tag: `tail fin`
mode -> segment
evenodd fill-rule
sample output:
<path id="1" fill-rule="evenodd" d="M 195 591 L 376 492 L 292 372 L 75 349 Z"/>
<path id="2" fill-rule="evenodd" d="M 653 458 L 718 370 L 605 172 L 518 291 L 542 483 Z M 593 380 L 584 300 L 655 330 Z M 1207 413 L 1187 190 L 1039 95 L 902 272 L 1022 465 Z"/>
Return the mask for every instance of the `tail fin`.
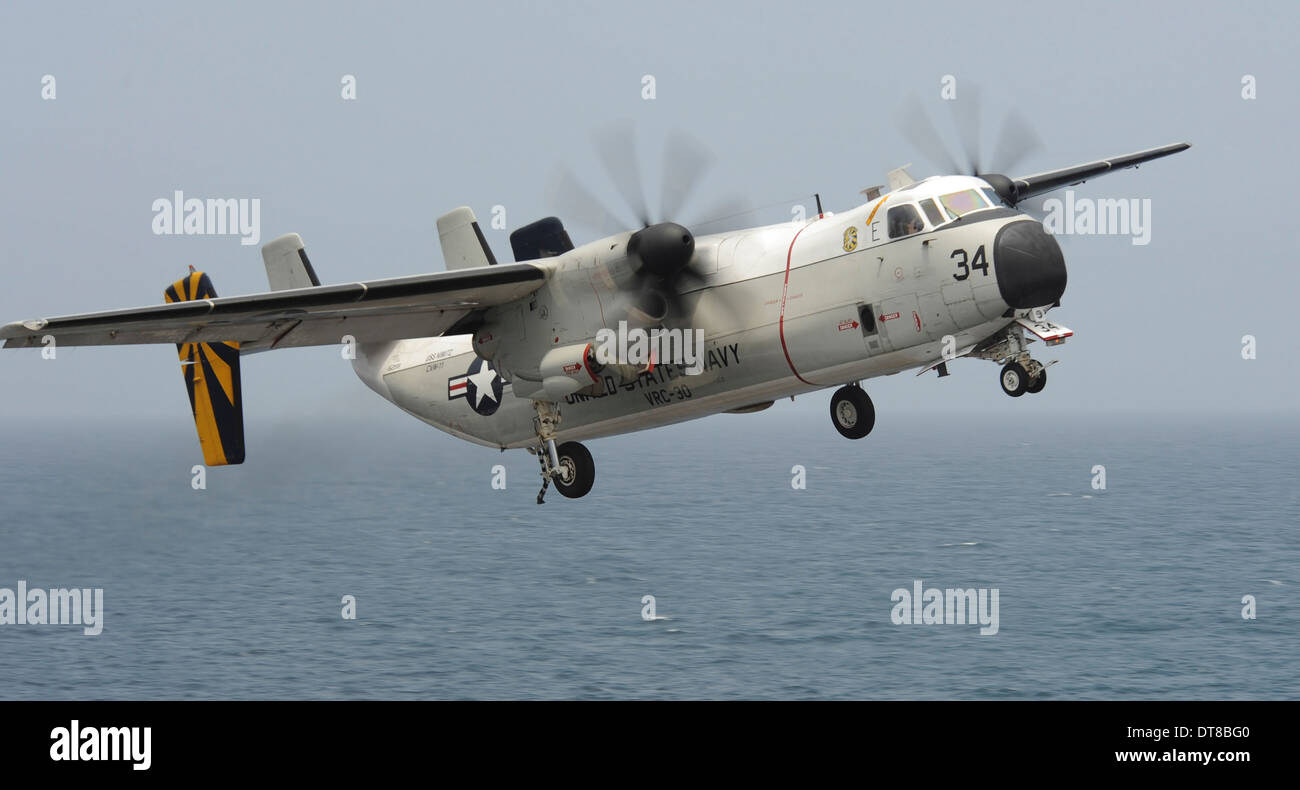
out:
<path id="1" fill-rule="evenodd" d="M 262 247 L 262 254 L 271 290 L 275 291 L 319 286 L 320 282 L 306 254 L 303 241 L 297 233 L 290 233 L 272 240 Z"/>
<path id="2" fill-rule="evenodd" d="M 239 464 L 244 461 L 245 455 L 239 356 L 239 344 L 235 342 L 191 342 L 177 344 L 180 361 L 205 462 L 209 466 Z M 169 286 L 164 293 L 167 303 L 216 298 L 217 294 L 208 276 L 191 268 L 191 273 Z"/>
<path id="3" fill-rule="evenodd" d="M 448 271 L 494 265 L 498 262 L 487 242 L 472 210 L 467 207 L 460 207 L 438 218 L 436 223 L 445 264 Z"/>

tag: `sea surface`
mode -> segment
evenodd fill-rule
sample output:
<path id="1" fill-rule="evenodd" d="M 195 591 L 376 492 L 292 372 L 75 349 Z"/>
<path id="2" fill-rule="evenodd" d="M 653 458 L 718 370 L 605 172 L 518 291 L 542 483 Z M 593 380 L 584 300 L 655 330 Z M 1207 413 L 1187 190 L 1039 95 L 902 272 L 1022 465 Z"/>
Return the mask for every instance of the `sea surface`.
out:
<path id="1" fill-rule="evenodd" d="M 392 421 L 249 422 L 247 464 L 206 471 L 206 489 L 192 487 L 192 466 L 200 461 L 192 427 L 180 422 L 0 421 L 0 586 L 103 588 L 103 633 L 90 637 L 74 626 L 0 624 L 0 699 L 702 698 L 1179 699 L 1300 698 L 1300 509 L 1296 483 L 1300 422 L 1260 417 L 1042 417 L 1006 422 L 965 415 L 895 416 L 861 442 L 842 440 L 824 417 L 781 416 L 776 409 L 759 415 L 731 415 L 590 443 L 598 468 L 596 488 L 587 499 L 534 502 L 539 480 L 532 456 L 473 447 L 397 413 Z M 998 589 L 999 631 L 985 635 L 969 624 L 894 624 L 893 592 L 923 587 Z M 505 490 L 492 487 L 496 463 L 505 466 Z M 356 597 L 356 619 L 341 616 L 348 595 Z M 643 619 L 646 595 L 654 596 L 655 620 Z M 1242 618 L 1247 595 L 1255 598 L 1255 619 Z M 806 488 L 793 487 L 801 465 Z"/>

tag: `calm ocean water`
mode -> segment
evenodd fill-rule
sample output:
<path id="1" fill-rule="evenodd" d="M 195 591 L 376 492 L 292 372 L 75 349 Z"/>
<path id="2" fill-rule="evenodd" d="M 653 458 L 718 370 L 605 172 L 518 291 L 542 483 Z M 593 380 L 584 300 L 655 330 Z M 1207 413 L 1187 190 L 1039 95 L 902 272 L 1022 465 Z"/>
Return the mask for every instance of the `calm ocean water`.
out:
<path id="1" fill-rule="evenodd" d="M 198 459 L 191 425 L 0 422 L 0 587 L 102 587 L 104 632 L 91 638 L 75 627 L 0 625 L 0 699 L 94 698 L 1300 698 L 1300 552 L 1296 422 L 1148 417 L 1028 420 L 1009 427 L 951 415 L 891 418 L 861 443 L 842 440 L 827 423 L 772 413 L 720 417 L 664 430 L 589 443 L 599 465 L 596 489 L 586 500 L 533 503 L 538 481 L 533 457 L 468 446 L 398 414 L 392 422 L 249 426 L 249 463 L 208 472 L 206 491 L 190 488 L 190 468 Z M 891 593 L 920 579 L 927 586 L 999 589 L 999 632 L 982 637 L 974 625 L 893 625 Z M 491 466 L 507 466 L 507 490 L 491 488 Z M 357 596 L 357 620 L 340 617 L 343 595 Z M 644 595 L 655 595 L 658 621 L 641 619 Z M 1243 620 L 1241 598 L 1255 595 L 1259 618 Z M 795 463 L 806 467 L 807 490 L 790 487 Z M 1091 488 L 1096 463 L 1106 466 L 1106 491 Z"/>

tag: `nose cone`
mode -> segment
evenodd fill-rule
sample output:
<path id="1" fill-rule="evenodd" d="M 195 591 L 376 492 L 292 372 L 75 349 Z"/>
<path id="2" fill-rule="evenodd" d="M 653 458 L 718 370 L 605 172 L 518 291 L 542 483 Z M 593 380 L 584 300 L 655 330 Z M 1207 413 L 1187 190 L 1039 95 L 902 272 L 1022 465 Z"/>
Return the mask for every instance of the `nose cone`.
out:
<path id="1" fill-rule="evenodd" d="M 1057 242 L 1036 220 L 1014 221 L 1003 226 L 996 235 L 993 246 L 995 271 L 1002 299 L 1012 308 L 1029 308 L 1055 304 L 1064 293 L 1067 277 L 1063 255 Z"/>

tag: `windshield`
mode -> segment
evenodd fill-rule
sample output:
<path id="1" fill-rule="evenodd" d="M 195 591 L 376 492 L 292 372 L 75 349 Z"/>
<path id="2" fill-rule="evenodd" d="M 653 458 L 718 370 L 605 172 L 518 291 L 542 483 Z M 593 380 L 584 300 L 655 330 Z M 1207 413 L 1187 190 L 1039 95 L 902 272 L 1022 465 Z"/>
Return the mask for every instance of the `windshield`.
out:
<path id="1" fill-rule="evenodd" d="M 930 224 L 937 227 L 946 221 L 932 199 L 927 198 L 920 202 L 921 206 L 930 222 Z"/>
<path id="2" fill-rule="evenodd" d="M 943 196 L 939 199 L 941 204 L 951 217 L 956 218 L 975 210 L 986 208 L 988 204 L 977 189 L 970 189 L 948 194 Z"/>

